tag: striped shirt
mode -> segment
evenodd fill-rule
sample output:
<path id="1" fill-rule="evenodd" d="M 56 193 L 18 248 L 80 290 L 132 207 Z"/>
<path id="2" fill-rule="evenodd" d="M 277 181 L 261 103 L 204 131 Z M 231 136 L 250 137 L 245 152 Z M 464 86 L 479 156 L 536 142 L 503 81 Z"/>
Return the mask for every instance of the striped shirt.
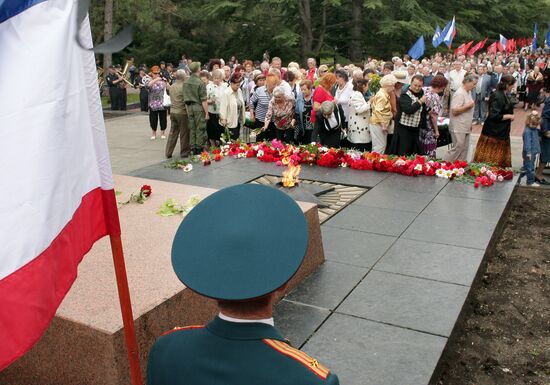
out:
<path id="1" fill-rule="evenodd" d="M 251 95 L 250 100 L 250 107 L 254 112 L 255 118 L 257 121 L 264 122 L 265 118 L 269 105 L 272 96 L 267 90 L 265 85 L 261 87 L 257 88 L 255 92 Z"/>

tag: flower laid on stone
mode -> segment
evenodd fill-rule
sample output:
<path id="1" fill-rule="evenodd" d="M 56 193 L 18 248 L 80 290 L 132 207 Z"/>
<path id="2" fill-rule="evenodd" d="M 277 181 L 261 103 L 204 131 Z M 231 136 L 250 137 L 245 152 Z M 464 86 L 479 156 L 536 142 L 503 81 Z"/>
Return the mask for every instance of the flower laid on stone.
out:
<path id="1" fill-rule="evenodd" d="M 185 217 L 202 199 L 197 195 L 192 195 L 187 201 L 184 205 L 181 205 L 171 198 L 164 201 L 157 212 L 157 214 L 165 217 L 177 215 L 181 214 Z"/>
<path id="2" fill-rule="evenodd" d="M 203 151 L 200 156 L 200 161 L 202 162 L 204 166 L 207 166 L 211 164 L 211 159 L 210 155 L 207 151 Z"/>
<path id="3" fill-rule="evenodd" d="M 137 193 L 132 193 L 127 201 L 123 202 L 118 202 L 119 206 L 125 205 L 131 203 L 135 203 L 142 204 L 151 196 L 152 192 L 152 187 L 149 185 L 142 185 L 139 192 Z M 118 191 L 116 195 L 120 195 L 122 193 Z"/>

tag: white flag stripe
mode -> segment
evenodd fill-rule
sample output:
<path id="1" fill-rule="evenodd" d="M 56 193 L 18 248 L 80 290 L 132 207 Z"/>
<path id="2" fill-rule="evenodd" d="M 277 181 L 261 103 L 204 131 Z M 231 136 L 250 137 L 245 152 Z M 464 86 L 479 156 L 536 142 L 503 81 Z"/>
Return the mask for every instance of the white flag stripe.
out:
<path id="1" fill-rule="evenodd" d="M 0 103 L 3 107 L 0 113 L 0 165 L 0 179 L 4 181 L 0 203 L 0 233 L 4 239 L 0 251 L 0 280 L 12 273 L 42 253 L 70 220 L 84 195 L 98 187 L 108 189 L 113 187 L 110 164 L 105 139 L 99 139 L 92 130 L 104 132 L 104 125 L 99 105 L 93 53 L 82 50 L 76 43 L 75 36 L 77 30 L 74 1 L 51 0 L 38 4 L 0 24 L 0 46 L 2 50 L 0 57 Z M 90 41 L 89 26 L 85 26 L 81 32 L 84 40 Z M 89 100 L 90 89 L 95 100 Z M 93 124 L 88 111 L 94 114 Z M 96 167 L 99 160 L 101 171 Z"/>

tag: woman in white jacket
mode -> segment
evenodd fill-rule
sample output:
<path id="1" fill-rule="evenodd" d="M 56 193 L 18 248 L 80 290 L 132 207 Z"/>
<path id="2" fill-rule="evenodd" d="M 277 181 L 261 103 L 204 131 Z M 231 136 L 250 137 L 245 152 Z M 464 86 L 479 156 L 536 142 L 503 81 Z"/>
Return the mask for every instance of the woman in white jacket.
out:
<path id="1" fill-rule="evenodd" d="M 242 78 L 238 75 L 233 75 L 230 79 L 230 86 L 226 88 L 223 92 L 220 104 L 220 110 L 219 114 L 220 124 L 229 130 L 231 140 L 237 140 L 239 137 L 241 128 L 245 122 L 245 105 L 243 95 L 240 86 Z"/>
<path id="2" fill-rule="evenodd" d="M 353 81 L 353 92 L 349 100 L 349 112 L 348 133 L 347 138 L 353 148 L 362 151 L 371 151 L 371 137 L 369 127 L 369 123 L 371 112 L 370 102 L 365 99 L 365 95 L 368 90 L 368 81 L 364 79 L 358 79 Z"/>

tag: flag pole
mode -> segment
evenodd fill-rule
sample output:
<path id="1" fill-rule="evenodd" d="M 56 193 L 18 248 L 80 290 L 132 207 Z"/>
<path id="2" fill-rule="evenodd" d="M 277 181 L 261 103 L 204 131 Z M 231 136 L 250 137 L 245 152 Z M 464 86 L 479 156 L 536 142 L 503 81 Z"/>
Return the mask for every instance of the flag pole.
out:
<path id="1" fill-rule="evenodd" d="M 129 290 L 125 265 L 123 249 L 120 233 L 116 235 L 110 235 L 110 241 L 113 258 L 121 311 L 123 322 L 125 339 L 130 369 L 131 385 L 143 385 L 143 381 L 140 366 L 139 355 L 133 315 Z"/>

